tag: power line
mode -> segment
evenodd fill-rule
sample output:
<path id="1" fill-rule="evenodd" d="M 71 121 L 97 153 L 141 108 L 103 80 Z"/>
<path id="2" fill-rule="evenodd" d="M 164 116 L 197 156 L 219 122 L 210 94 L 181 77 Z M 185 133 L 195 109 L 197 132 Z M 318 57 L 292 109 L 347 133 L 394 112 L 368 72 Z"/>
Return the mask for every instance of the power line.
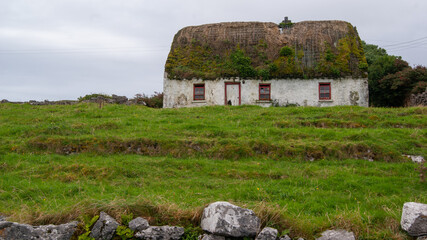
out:
<path id="1" fill-rule="evenodd" d="M 363 38 L 365 39 L 361 39 L 366 42 L 366 41 L 379 42 L 383 42 L 394 43 L 398 43 L 399 41 L 384 40 L 372 39 L 367 39 Z"/>
<path id="2" fill-rule="evenodd" d="M 399 48 L 387 49 L 389 51 L 400 51 L 410 49 L 427 49 L 427 45 L 421 45 L 419 46 L 412 46 Z"/>
<path id="3" fill-rule="evenodd" d="M 427 39 L 427 35 L 426 37 L 424 37 L 417 39 L 409 41 L 401 42 L 400 43 L 385 45 L 381 47 L 390 47 L 394 46 L 403 45 L 410 43 L 412 43 L 422 40 Z"/>
<path id="4" fill-rule="evenodd" d="M 411 48 L 415 48 L 419 47 L 426 46 L 427 42 L 427 38 L 425 41 L 420 42 L 416 42 L 408 44 L 397 46 L 391 47 L 386 49 L 391 50 L 404 49 Z"/>

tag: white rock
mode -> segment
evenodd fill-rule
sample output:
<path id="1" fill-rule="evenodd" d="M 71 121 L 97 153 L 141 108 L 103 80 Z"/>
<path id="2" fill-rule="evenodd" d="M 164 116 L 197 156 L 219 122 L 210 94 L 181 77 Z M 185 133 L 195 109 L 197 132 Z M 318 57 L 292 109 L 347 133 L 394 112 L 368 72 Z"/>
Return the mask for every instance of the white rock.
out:
<path id="1" fill-rule="evenodd" d="M 132 231 L 136 232 L 144 230 L 148 228 L 149 226 L 149 224 L 147 220 L 141 217 L 137 217 L 129 222 L 129 227 Z"/>
<path id="2" fill-rule="evenodd" d="M 414 162 L 417 163 L 421 163 L 425 162 L 425 158 L 424 160 L 423 156 L 409 155 L 403 155 L 409 158 Z"/>
<path id="3" fill-rule="evenodd" d="M 255 240 L 277 240 L 278 230 L 270 227 L 265 227 L 258 235 Z"/>
<path id="4" fill-rule="evenodd" d="M 321 237 L 319 238 L 316 239 L 318 240 L 355 240 L 355 236 L 354 236 L 353 232 L 348 232 L 344 230 L 328 230 L 324 232 L 323 232 Z"/>
<path id="5" fill-rule="evenodd" d="M 200 235 L 198 239 L 201 240 L 225 240 L 225 237 L 224 236 L 220 236 L 211 234 L 202 234 L 204 235 Z"/>
<path id="6" fill-rule="evenodd" d="M 293 240 L 287 235 L 283 236 L 282 236 L 278 239 L 281 240 Z"/>
<path id="7" fill-rule="evenodd" d="M 151 226 L 146 229 L 138 232 L 134 236 L 139 239 L 150 240 L 177 240 L 181 239 L 184 234 L 184 228 L 180 227 L 170 226 Z"/>
<path id="8" fill-rule="evenodd" d="M 206 207 L 203 212 L 201 223 L 201 228 L 205 231 L 212 233 L 212 234 L 230 237 L 255 237 L 260 227 L 260 219 L 255 215 L 253 211 L 248 209 L 244 209 L 227 202 L 215 202 Z"/>
<path id="9" fill-rule="evenodd" d="M 418 203 L 412 202 L 408 202 L 404 204 L 402 212 L 401 225 L 402 229 L 408 232 L 409 235 L 414 236 L 420 236 L 427 235 L 427 204 Z"/>

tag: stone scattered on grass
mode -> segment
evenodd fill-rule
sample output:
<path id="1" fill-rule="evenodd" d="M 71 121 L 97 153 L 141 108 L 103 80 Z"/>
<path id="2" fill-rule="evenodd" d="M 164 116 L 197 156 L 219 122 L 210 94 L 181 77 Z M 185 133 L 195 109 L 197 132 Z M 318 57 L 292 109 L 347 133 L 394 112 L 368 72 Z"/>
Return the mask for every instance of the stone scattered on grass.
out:
<path id="1" fill-rule="evenodd" d="M 415 163 L 421 163 L 425 162 L 425 158 L 424 160 L 423 156 L 409 155 L 402 155 L 410 159 Z"/>
<path id="2" fill-rule="evenodd" d="M 287 235 L 283 236 L 282 236 L 278 239 L 281 240 L 293 240 Z"/>
<path id="3" fill-rule="evenodd" d="M 408 202 L 403 205 L 401 221 L 401 228 L 407 231 L 410 236 L 420 236 L 427 235 L 427 204 L 418 203 L 414 202 Z"/>
<path id="4" fill-rule="evenodd" d="M 149 226 L 149 224 L 147 220 L 141 217 L 137 217 L 129 222 L 129 227 L 132 231 L 136 232 L 144 230 L 148 228 Z"/>
<path id="5" fill-rule="evenodd" d="M 101 212 L 100 215 L 99 219 L 97 221 L 94 225 L 89 236 L 93 238 L 95 238 L 95 240 L 107 240 L 112 239 L 116 230 L 119 225 L 119 223 L 113 218 L 104 212 Z"/>
<path id="6" fill-rule="evenodd" d="M 223 236 L 216 235 L 210 234 L 202 234 L 204 235 L 200 235 L 198 238 L 198 240 L 224 240 L 227 239 Z"/>
<path id="7" fill-rule="evenodd" d="M 150 240 L 179 240 L 184 234 L 184 228 L 180 227 L 172 226 L 151 226 L 146 229 L 138 232 L 134 236 L 139 239 Z"/>
<path id="8" fill-rule="evenodd" d="M 255 237 L 260 227 L 260 220 L 253 211 L 248 209 L 244 209 L 227 202 L 214 202 L 208 206 L 204 209 L 201 221 L 201 227 L 203 230 L 213 234 L 218 235 L 229 237 Z"/>
<path id="9" fill-rule="evenodd" d="M 26 224 L 21 224 L 12 222 L 2 221 L 0 224 L 0 239 L 5 240 L 29 239 L 64 240 L 69 240 L 72 236 L 77 228 L 78 222 L 74 221 L 69 223 L 58 225 L 49 225 L 33 226 Z"/>
<path id="10" fill-rule="evenodd" d="M 355 240 L 355 236 L 354 236 L 353 232 L 349 232 L 345 230 L 327 230 L 321 234 L 321 237 L 316 239 L 317 240 Z"/>
<path id="11" fill-rule="evenodd" d="M 258 235 L 255 240 L 277 240 L 278 230 L 270 227 L 265 227 Z"/>

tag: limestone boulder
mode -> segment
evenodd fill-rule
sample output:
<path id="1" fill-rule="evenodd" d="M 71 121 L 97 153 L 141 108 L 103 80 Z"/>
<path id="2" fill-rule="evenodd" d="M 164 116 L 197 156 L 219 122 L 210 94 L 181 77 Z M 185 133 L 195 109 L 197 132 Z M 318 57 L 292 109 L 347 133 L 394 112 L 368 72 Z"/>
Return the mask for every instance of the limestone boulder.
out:
<path id="1" fill-rule="evenodd" d="M 204 235 L 200 235 L 198 238 L 198 240 L 224 240 L 227 239 L 223 236 L 216 235 L 210 234 L 202 234 Z"/>
<path id="2" fill-rule="evenodd" d="M 270 227 L 265 227 L 258 235 L 255 240 L 277 240 L 278 230 Z"/>
<path id="3" fill-rule="evenodd" d="M 282 236 L 278 239 L 281 240 L 293 240 L 287 235 L 283 236 Z"/>
<path id="4" fill-rule="evenodd" d="M 414 236 L 420 236 L 427 235 L 427 204 L 418 203 L 414 202 L 406 202 L 403 207 L 401 221 L 401 228 L 408 232 L 409 235 Z"/>
<path id="5" fill-rule="evenodd" d="M 137 232 L 147 229 L 149 226 L 149 224 L 147 220 L 141 217 L 137 217 L 129 222 L 129 227 L 132 231 Z"/>
<path id="6" fill-rule="evenodd" d="M 218 235 L 229 237 L 255 237 L 260 227 L 260 220 L 255 214 L 252 210 L 244 209 L 227 202 L 216 202 L 211 204 L 204 209 L 201 221 L 201 227 L 203 230 L 213 234 Z"/>
<path id="7" fill-rule="evenodd" d="M 28 239 L 51 240 L 70 240 L 77 227 L 78 223 L 77 221 L 64 224 L 58 225 L 49 225 L 33 226 L 29 225 L 3 221 L 4 222 L 0 222 L 0 240 L 24 240 Z"/>
<path id="8" fill-rule="evenodd" d="M 412 160 L 412 162 L 416 163 L 420 163 L 420 164 L 424 162 L 425 162 L 425 160 L 423 156 L 419 155 L 403 155 L 406 157 Z"/>
<path id="9" fill-rule="evenodd" d="M 353 232 L 349 232 L 344 230 L 328 230 L 322 233 L 320 238 L 317 238 L 317 240 L 355 240 L 355 236 L 354 236 Z"/>
<path id="10" fill-rule="evenodd" d="M 113 93 L 112 98 L 113 102 L 117 104 L 125 104 L 128 100 L 129 99 L 125 96 L 121 96 L 115 95 Z"/>
<path id="11" fill-rule="evenodd" d="M 104 212 L 101 212 L 100 215 L 99 219 L 97 221 L 94 225 L 89 236 L 96 239 L 97 240 L 107 240 L 112 239 L 116 230 L 119 225 L 119 223 L 113 218 Z"/>
<path id="12" fill-rule="evenodd" d="M 184 234 L 184 228 L 180 227 L 170 226 L 151 226 L 146 229 L 138 232 L 134 236 L 139 239 L 150 240 L 179 240 Z"/>

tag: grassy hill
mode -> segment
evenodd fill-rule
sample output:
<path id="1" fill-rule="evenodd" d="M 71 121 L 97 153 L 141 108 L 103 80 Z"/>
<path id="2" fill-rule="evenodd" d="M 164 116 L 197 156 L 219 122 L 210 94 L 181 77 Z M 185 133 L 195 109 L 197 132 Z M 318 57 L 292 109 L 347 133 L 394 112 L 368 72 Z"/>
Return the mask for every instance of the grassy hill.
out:
<path id="1" fill-rule="evenodd" d="M 147 216 L 153 224 L 197 225 L 200 212 L 207 203 L 220 200 L 229 201 L 241 206 L 254 209 L 266 225 L 289 231 L 291 236 L 309 239 L 323 230 L 334 227 L 352 230 L 362 239 L 409 239 L 399 228 L 402 204 L 409 201 L 427 202 L 427 183 L 421 182 L 426 170 L 401 155 L 406 154 L 427 156 L 427 108 L 372 108 L 350 107 L 317 108 L 311 107 L 263 108 L 252 106 L 229 107 L 225 106 L 183 109 L 152 109 L 140 106 L 107 105 L 101 109 L 95 104 L 81 104 L 70 106 L 43 106 L 0 104 L 0 214 L 10 216 L 17 221 L 32 223 L 57 223 L 106 210 L 119 219 L 120 215 L 132 213 L 136 216 Z"/>

